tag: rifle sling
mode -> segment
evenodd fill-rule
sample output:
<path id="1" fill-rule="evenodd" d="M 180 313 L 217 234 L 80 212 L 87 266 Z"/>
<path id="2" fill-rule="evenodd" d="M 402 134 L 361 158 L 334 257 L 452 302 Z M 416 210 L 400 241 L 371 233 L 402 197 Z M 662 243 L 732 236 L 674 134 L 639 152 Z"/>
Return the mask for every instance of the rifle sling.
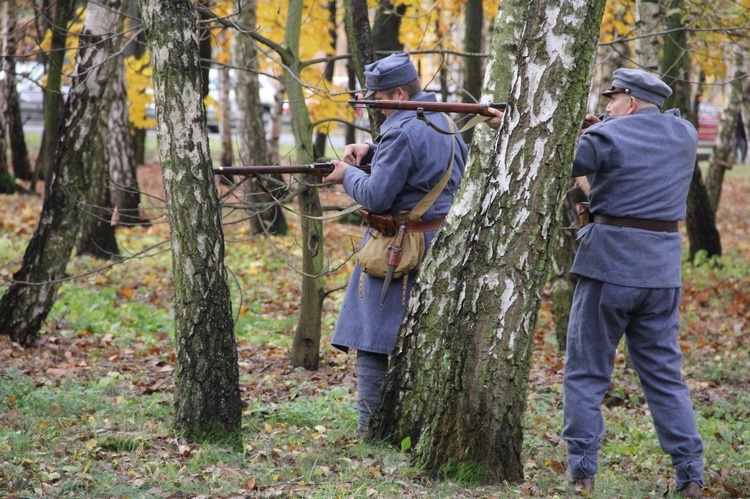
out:
<path id="1" fill-rule="evenodd" d="M 448 131 L 441 128 L 430 121 L 424 113 L 424 109 L 419 107 L 416 111 L 416 117 L 439 133 L 446 135 L 454 135 L 463 133 L 463 132 L 472 128 L 479 124 L 491 119 L 491 116 L 486 116 L 479 114 L 475 115 L 457 132 Z"/>

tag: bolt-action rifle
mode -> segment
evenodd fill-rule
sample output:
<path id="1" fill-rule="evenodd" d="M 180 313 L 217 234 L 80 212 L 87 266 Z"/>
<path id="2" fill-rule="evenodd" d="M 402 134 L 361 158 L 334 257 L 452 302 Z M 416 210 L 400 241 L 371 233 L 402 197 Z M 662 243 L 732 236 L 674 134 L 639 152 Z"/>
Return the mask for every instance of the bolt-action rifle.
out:
<path id="1" fill-rule="evenodd" d="M 347 101 L 356 107 L 367 107 L 377 109 L 408 110 L 434 112 L 477 114 L 490 117 L 493 116 L 487 109 L 492 108 L 504 111 L 506 107 L 506 103 L 462 103 L 440 102 L 409 101 L 399 100 L 370 100 L 354 99 Z"/>
<path id="2" fill-rule="evenodd" d="M 334 169 L 333 162 L 316 162 L 316 163 L 297 165 L 261 165 L 239 166 L 221 166 L 212 168 L 215 175 L 241 175 L 264 174 L 310 174 L 329 175 Z M 350 165 L 360 169 L 368 173 L 370 172 L 370 164 L 366 165 Z"/>

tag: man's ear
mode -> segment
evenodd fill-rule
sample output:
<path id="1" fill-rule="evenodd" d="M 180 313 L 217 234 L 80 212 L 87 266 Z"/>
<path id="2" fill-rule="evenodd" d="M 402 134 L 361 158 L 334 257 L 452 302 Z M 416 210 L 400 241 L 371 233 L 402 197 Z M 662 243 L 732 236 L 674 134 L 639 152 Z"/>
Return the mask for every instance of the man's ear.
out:
<path id="1" fill-rule="evenodd" d="M 639 108 L 639 105 L 638 100 L 633 97 L 629 97 L 630 102 L 630 106 L 627 111 L 627 115 L 633 114 L 637 112 Z"/>

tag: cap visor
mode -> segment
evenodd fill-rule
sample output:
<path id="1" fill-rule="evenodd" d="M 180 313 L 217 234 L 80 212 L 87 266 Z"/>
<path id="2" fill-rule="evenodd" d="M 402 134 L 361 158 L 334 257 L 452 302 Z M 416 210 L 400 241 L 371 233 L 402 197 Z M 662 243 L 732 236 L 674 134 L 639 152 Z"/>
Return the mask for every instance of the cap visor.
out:
<path id="1" fill-rule="evenodd" d="M 373 96 L 376 91 L 377 90 L 367 90 L 364 96 L 364 99 L 369 99 Z"/>

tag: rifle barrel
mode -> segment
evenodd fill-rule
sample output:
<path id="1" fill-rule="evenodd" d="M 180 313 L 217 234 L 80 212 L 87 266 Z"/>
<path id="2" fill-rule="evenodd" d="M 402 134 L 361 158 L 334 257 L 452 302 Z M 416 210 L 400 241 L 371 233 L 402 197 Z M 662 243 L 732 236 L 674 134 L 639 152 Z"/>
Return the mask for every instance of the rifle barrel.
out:
<path id="1" fill-rule="evenodd" d="M 501 110 L 505 110 L 507 103 L 462 103 L 440 102 L 407 101 L 401 100 L 370 100 L 354 99 L 347 101 L 356 107 L 361 106 L 370 107 L 376 109 L 415 110 L 422 109 L 425 111 L 431 111 L 455 113 L 480 114 L 486 116 L 494 116 L 486 110 L 490 107 Z"/>
<path id="2" fill-rule="evenodd" d="M 334 169 L 332 162 L 319 162 L 310 164 L 296 165 L 260 165 L 238 166 L 221 166 L 212 168 L 215 175 L 240 175 L 263 174 L 310 174 L 329 175 Z M 370 165 L 351 165 L 369 173 L 370 169 Z"/>

